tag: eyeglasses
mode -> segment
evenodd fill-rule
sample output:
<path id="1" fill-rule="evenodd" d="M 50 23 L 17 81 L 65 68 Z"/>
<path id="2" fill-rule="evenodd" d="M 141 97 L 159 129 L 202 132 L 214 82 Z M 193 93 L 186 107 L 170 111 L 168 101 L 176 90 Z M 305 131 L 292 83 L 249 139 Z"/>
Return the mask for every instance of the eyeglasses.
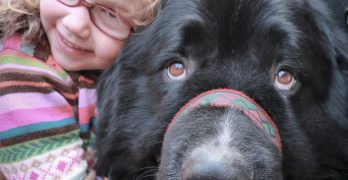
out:
<path id="1" fill-rule="evenodd" d="M 89 11 L 90 18 L 97 28 L 107 35 L 113 38 L 120 40 L 125 40 L 129 35 L 132 30 L 132 28 L 129 22 L 119 14 L 116 12 L 104 6 L 97 4 L 91 4 L 87 2 L 84 0 L 57 0 L 61 3 L 67 6 L 71 7 L 75 7 L 81 5 L 83 5 L 87 7 Z"/>

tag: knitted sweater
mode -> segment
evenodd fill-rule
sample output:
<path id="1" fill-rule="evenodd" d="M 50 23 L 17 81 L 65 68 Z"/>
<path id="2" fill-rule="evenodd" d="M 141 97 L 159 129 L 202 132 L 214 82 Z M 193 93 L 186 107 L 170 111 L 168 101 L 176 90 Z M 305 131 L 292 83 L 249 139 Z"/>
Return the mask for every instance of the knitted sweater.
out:
<path id="1" fill-rule="evenodd" d="M 41 179 L 82 179 L 86 174 L 89 165 L 93 163 L 91 158 L 89 158 L 89 145 L 93 144 L 94 136 L 91 132 L 95 119 L 95 81 L 79 73 L 69 73 L 60 68 L 51 57 L 46 61 L 41 60 L 33 57 L 33 46 L 21 43 L 21 37 L 15 36 L 0 44 L 0 172 L 8 179 L 28 179 L 32 180 Z"/>

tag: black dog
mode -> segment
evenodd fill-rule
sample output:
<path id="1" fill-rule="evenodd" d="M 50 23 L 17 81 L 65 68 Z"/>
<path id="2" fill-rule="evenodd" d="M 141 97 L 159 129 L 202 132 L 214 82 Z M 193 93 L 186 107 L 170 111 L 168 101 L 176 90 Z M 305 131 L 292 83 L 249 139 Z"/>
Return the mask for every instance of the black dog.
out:
<path id="1" fill-rule="evenodd" d="M 97 143 L 98 161 L 96 166 L 98 174 L 114 179 L 227 179 L 348 179 L 348 38 L 344 22 L 340 22 L 332 12 L 342 12 L 344 18 L 344 6 L 340 11 L 328 8 L 327 1 L 311 0 L 169 0 L 164 2 L 162 10 L 155 22 L 142 32 L 134 35 L 129 41 L 116 63 L 102 75 L 98 93 L 98 115 Z"/>

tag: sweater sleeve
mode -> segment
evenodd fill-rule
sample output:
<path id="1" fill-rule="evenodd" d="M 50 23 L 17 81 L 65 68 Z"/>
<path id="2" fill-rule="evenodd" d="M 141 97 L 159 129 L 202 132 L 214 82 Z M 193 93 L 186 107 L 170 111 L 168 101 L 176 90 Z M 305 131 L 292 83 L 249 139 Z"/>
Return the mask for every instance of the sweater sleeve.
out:
<path id="1" fill-rule="evenodd" d="M 7 179 L 80 179 L 85 176 L 88 168 L 88 164 L 86 156 L 86 149 L 84 145 L 88 144 L 88 137 L 85 138 L 81 136 L 82 132 L 88 134 L 90 121 L 93 121 L 95 105 L 94 88 L 91 81 L 89 86 L 82 88 L 74 82 L 70 75 L 57 66 L 54 62 L 50 61 L 44 62 L 31 56 L 27 53 L 14 48 L 6 48 L 0 52 L 0 166 L 0 170 Z"/>

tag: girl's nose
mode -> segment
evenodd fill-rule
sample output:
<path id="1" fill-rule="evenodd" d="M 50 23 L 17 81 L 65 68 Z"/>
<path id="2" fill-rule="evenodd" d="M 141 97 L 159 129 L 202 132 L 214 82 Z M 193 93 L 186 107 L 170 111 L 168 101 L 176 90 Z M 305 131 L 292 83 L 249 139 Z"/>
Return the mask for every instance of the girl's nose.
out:
<path id="1" fill-rule="evenodd" d="M 71 11 L 65 16 L 62 20 L 63 25 L 72 33 L 76 36 L 81 38 L 84 39 L 88 38 L 90 36 L 93 23 L 90 17 L 89 12 L 87 8 L 83 6 L 78 6 L 80 7 L 72 7 Z"/>

